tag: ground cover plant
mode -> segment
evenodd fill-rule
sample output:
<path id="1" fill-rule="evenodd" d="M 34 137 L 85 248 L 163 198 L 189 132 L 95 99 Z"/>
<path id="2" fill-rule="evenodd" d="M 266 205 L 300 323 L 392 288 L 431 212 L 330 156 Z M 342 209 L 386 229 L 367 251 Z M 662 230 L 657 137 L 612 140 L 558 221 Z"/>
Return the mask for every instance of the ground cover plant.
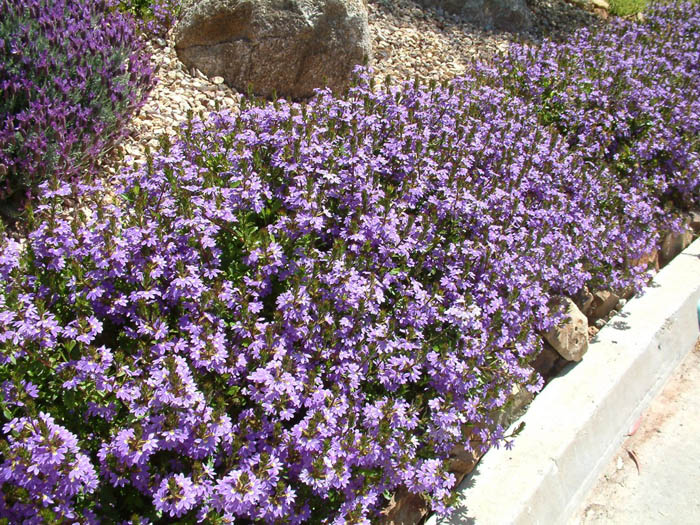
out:
<path id="1" fill-rule="evenodd" d="M 191 121 L 173 145 L 165 140 L 146 165 L 120 174 L 111 198 L 104 200 L 100 186 L 44 183 L 25 244 L 6 236 L 0 262 L 0 384 L 3 390 L 0 478 L 0 516 L 10 521 L 176 522 L 367 523 L 386 504 L 386 496 L 401 485 L 426 496 L 437 512 L 447 512 L 454 479 L 445 462 L 454 444 L 485 448 L 504 439 L 493 417 L 517 385 L 537 390 L 541 383 L 527 365 L 541 346 L 539 334 L 562 319 L 554 297 L 575 294 L 585 286 L 640 286 L 646 269 L 629 263 L 655 247 L 661 233 L 678 222 L 663 206 L 690 206 L 697 198 L 697 96 L 698 48 L 686 36 L 697 27 L 699 9 L 661 10 L 648 21 L 677 31 L 671 43 L 648 38 L 648 25 L 612 25 L 609 60 L 632 60 L 613 52 L 630 43 L 633 56 L 642 52 L 651 65 L 672 61 L 672 79 L 663 67 L 615 69 L 623 79 L 596 114 L 617 123 L 598 125 L 602 145 L 596 148 L 586 128 L 592 109 L 573 96 L 561 107 L 557 93 L 538 96 L 542 70 L 564 59 L 552 52 L 549 63 L 530 62 L 532 82 L 521 75 L 517 60 L 531 51 L 517 48 L 500 63 L 482 66 L 448 86 L 401 85 L 373 89 L 369 72 L 359 71 L 357 85 L 342 99 L 323 91 L 307 104 L 251 104 L 236 115 L 221 112 L 208 121 Z M 637 104 L 662 104 L 643 85 L 661 85 L 690 123 L 655 105 L 652 124 L 636 135 L 619 128 Z M 643 153 L 653 126 L 675 168 Z M 75 211 L 61 198 L 79 192 L 85 206 Z M 621 162 L 616 157 L 616 131 L 627 142 Z M 606 38 L 590 46 L 596 58 Z M 616 64 L 598 63 L 603 75 Z"/>
<path id="2" fill-rule="evenodd" d="M 607 25 L 604 31 L 580 30 L 564 44 L 545 43 L 541 46 L 514 46 L 508 57 L 494 68 L 484 71 L 490 82 L 533 104 L 538 112 L 542 123 L 554 126 L 572 147 L 582 152 L 585 158 L 596 165 L 606 165 L 616 176 L 616 183 L 611 194 L 623 196 L 614 206 L 623 206 L 628 215 L 642 217 L 636 236 L 642 244 L 652 244 L 656 233 L 654 226 L 671 231 L 680 227 L 678 220 L 684 212 L 698 206 L 700 197 L 700 87 L 698 39 L 700 20 L 697 6 L 687 4 L 662 4 L 646 14 L 646 24 L 635 24 L 619 19 Z"/>
<path id="3" fill-rule="evenodd" d="M 140 21 L 139 25 L 141 30 L 149 37 L 164 37 L 177 20 L 181 3 L 181 0 L 120 0 L 118 3 L 120 10 L 133 14 Z"/>
<path id="4" fill-rule="evenodd" d="M 54 175 L 65 181 L 94 169 L 98 160 L 125 131 L 125 125 L 129 117 L 142 103 L 153 80 L 148 58 L 143 52 L 143 41 L 137 37 L 133 18 L 118 13 L 105 1 L 84 2 L 77 0 L 1 0 L 0 5 L 0 171 L 0 201 L 5 205 L 19 205 L 37 185 Z"/>

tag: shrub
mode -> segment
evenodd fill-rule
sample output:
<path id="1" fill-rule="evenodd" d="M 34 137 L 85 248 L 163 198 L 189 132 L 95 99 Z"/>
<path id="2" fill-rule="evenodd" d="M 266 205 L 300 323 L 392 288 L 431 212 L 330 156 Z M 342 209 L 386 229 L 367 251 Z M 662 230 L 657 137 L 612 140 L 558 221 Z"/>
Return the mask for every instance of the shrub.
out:
<path id="1" fill-rule="evenodd" d="M 87 216 L 64 212 L 65 186 L 44 184 L 37 222 L 24 247 L 8 239 L 0 260 L 0 382 L 3 386 L 4 451 L 31 450 L 34 432 L 16 433 L 28 421 L 50 420 L 70 446 L 67 465 L 84 457 L 85 475 L 68 494 L 49 483 L 46 500 L 6 462 L 2 480 L 3 515 L 13 521 L 54 511 L 109 522 L 136 520 L 223 523 L 231 520 L 302 523 L 366 523 L 385 503 L 384 493 L 402 485 L 429 498 L 434 510 L 445 514 L 454 482 L 446 459 L 455 444 L 484 448 L 504 439 L 493 417 L 516 386 L 541 387 L 527 364 L 540 347 L 539 333 L 562 319 L 550 298 L 575 293 L 593 280 L 607 287 L 641 283 L 643 269 L 624 264 L 626 257 L 647 250 L 667 221 L 648 204 L 661 195 L 636 172 L 628 174 L 613 163 L 593 164 L 605 155 L 560 133 L 565 128 L 544 122 L 543 106 L 496 85 L 485 67 L 444 87 L 409 85 L 373 90 L 367 73 L 342 100 L 322 91 L 306 105 L 283 102 L 243 108 L 239 115 L 215 114 L 209 122 L 191 121 L 178 141 L 164 146 L 137 172 L 122 172 L 112 202 L 100 204 L 99 189 L 82 188 Z M 651 163 L 645 163 L 667 187 L 697 191 Z M 694 153 L 679 142 L 693 139 L 681 134 L 673 151 Z M 694 67 L 679 48 L 678 68 Z M 99 479 L 94 484 L 88 465 L 92 465 Z M 37 457 L 38 468 L 53 471 Z"/>
<path id="2" fill-rule="evenodd" d="M 649 0 L 610 0 L 610 13 L 617 16 L 627 16 L 634 15 L 643 11 L 647 6 Z"/>
<path id="3" fill-rule="evenodd" d="M 105 1 L 55 0 L 0 0 L 0 84 L 3 94 L 0 105 L 0 201 L 16 201 L 53 174 L 64 181 L 92 170 L 114 142 L 125 133 L 124 126 L 131 114 L 141 105 L 152 82 L 152 73 L 147 57 L 142 52 L 142 43 L 135 35 L 132 19 L 111 10 Z"/>
<path id="4" fill-rule="evenodd" d="M 141 21 L 140 25 L 142 30 L 150 37 L 156 36 L 160 37 L 164 37 L 177 19 L 181 3 L 181 0 L 122 0 L 119 3 L 121 9 L 129 12 L 136 16 Z"/>

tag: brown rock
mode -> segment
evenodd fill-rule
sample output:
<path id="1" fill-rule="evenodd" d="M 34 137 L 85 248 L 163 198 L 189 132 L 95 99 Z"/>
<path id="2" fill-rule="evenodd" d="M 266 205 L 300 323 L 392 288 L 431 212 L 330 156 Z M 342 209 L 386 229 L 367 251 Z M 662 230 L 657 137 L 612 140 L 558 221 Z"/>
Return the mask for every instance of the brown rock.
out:
<path id="1" fill-rule="evenodd" d="M 367 9 L 364 0 L 188 0 L 183 5 L 181 18 L 174 30 L 173 37 L 178 57 L 189 68 L 195 67 L 209 77 L 222 77 L 226 84 L 242 92 L 247 92 L 250 85 L 254 94 L 270 97 L 274 93 L 295 98 L 311 97 L 315 88 L 327 86 L 338 92 L 348 86 L 353 67 L 368 60 L 371 52 Z"/>
<path id="2" fill-rule="evenodd" d="M 585 287 L 577 293 L 572 299 L 581 312 L 589 318 L 592 312 L 592 308 L 594 301 L 594 297 L 587 287 L 583 286 Z"/>
<path id="3" fill-rule="evenodd" d="M 567 317 L 561 325 L 554 327 L 544 334 L 545 339 L 561 356 L 570 361 L 580 361 L 588 348 L 588 321 L 586 317 L 571 299 L 564 297 L 560 299 L 564 302 Z"/>
<path id="4" fill-rule="evenodd" d="M 377 522 L 382 525 L 417 525 L 429 511 L 429 506 L 426 500 L 421 496 L 410 493 L 405 487 L 400 487 L 393 496 L 391 501 Z"/>
<path id="5" fill-rule="evenodd" d="M 550 378 L 553 371 L 556 367 L 561 357 L 545 340 L 542 350 L 533 361 L 531 364 L 532 368 L 543 377 L 546 382 Z"/>
<path id="6" fill-rule="evenodd" d="M 692 229 L 695 234 L 700 234 L 700 210 L 694 210 L 688 213 L 688 222 L 690 229 Z"/>
<path id="7" fill-rule="evenodd" d="M 692 241 L 692 234 L 689 230 L 681 233 L 670 233 L 663 239 L 659 253 L 660 266 L 664 266 L 685 249 Z"/>
<path id="8" fill-rule="evenodd" d="M 628 263 L 631 266 L 640 266 L 646 269 L 653 269 L 654 271 L 658 271 L 660 267 L 659 262 L 659 251 L 656 249 L 654 249 L 649 252 L 636 259 L 630 259 Z"/>
<path id="9" fill-rule="evenodd" d="M 479 460 L 481 455 L 478 451 L 472 450 L 460 445 L 453 448 L 450 454 L 449 472 L 455 475 L 457 485 L 462 481 L 465 476 L 472 472 Z"/>
<path id="10" fill-rule="evenodd" d="M 607 290 L 599 291 L 594 293 L 594 300 L 591 317 L 595 319 L 600 319 L 605 317 L 615 308 L 619 301 L 620 297 L 616 294 Z"/>

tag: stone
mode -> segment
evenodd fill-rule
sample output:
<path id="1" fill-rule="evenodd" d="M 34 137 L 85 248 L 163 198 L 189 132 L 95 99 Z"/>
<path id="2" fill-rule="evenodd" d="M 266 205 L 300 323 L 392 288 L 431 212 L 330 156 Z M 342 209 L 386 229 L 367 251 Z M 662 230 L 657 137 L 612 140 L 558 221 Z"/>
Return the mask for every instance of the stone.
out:
<path id="1" fill-rule="evenodd" d="M 316 88 L 329 87 L 338 93 L 348 86 L 354 66 L 369 61 L 371 53 L 367 7 L 364 0 L 186 0 L 182 6 L 181 19 L 174 28 L 173 37 L 178 57 L 189 68 L 196 68 L 209 77 L 221 77 L 228 86 L 244 93 L 251 89 L 254 94 L 270 98 L 273 94 L 299 99 L 310 97 Z"/>
<path id="2" fill-rule="evenodd" d="M 629 259 L 628 263 L 630 267 L 631 266 L 640 266 L 645 269 L 651 269 L 658 272 L 660 266 L 659 263 L 659 251 L 656 249 L 652 249 L 647 253 L 635 259 Z"/>
<path id="3" fill-rule="evenodd" d="M 554 371 L 557 367 L 558 362 L 562 359 L 558 352 L 556 352 L 545 340 L 542 350 L 535 358 L 530 365 L 536 372 L 540 374 L 546 382 L 550 379 Z"/>
<path id="4" fill-rule="evenodd" d="M 700 210 L 694 210 L 688 213 L 688 224 L 691 230 L 696 234 L 700 234 Z"/>
<path id="5" fill-rule="evenodd" d="M 594 300 L 591 317 L 595 319 L 601 319 L 606 317 L 617 305 L 620 299 L 618 295 L 608 290 L 594 292 Z"/>
<path id="6" fill-rule="evenodd" d="M 529 30 L 533 25 L 533 14 L 524 0 L 419 0 L 424 6 L 444 9 L 447 12 L 458 15 L 470 22 L 486 29 L 493 29 L 511 32 L 521 32 Z"/>
<path id="7" fill-rule="evenodd" d="M 581 312 L 588 317 L 590 317 L 592 313 L 592 308 L 594 301 L 594 296 L 589 290 L 587 286 L 584 286 L 572 299 Z"/>
<path id="8" fill-rule="evenodd" d="M 561 324 L 550 329 L 544 335 L 545 340 L 565 359 L 569 361 L 580 361 L 588 349 L 588 322 L 587 317 L 583 314 L 572 300 L 563 296 L 561 299 L 564 303 L 566 318 Z"/>
<path id="9" fill-rule="evenodd" d="M 506 428 L 525 412 L 525 409 L 534 398 L 534 394 L 525 388 L 518 385 L 514 385 L 508 400 L 499 410 L 495 418 L 495 423 Z"/>
<path id="10" fill-rule="evenodd" d="M 465 476 L 472 472 L 482 455 L 477 451 L 471 450 L 461 445 L 457 445 L 450 451 L 448 472 L 454 475 L 456 479 L 456 483 L 455 486 L 459 485 Z"/>
<path id="11" fill-rule="evenodd" d="M 608 2 L 604 0 L 590 0 L 590 4 L 595 7 L 608 11 L 610 10 L 610 6 Z"/>
<path id="12" fill-rule="evenodd" d="M 422 496 L 411 493 L 404 487 L 400 487 L 394 494 L 390 502 L 382 512 L 380 517 L 378 523 L 382 525 L 417 525 L 429 513 L 429 504 Z"/>
<path id="13" fill-rule="evenodd" d="M 659 260 L 661 267 L 669 263 L 673 258 L 684 250 L 692 241 L 693 237 L 691 231 L 686 231 L 679 233 L 670 233 L 666 235 L 662 241 L 660 250 L 659 251 Z"/>

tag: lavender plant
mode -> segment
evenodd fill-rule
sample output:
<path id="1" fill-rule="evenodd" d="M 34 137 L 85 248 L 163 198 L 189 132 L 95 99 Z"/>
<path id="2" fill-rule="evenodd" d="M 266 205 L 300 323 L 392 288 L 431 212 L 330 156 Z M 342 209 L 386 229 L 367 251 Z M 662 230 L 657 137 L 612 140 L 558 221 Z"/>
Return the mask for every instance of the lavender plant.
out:
<path id="1" fill-rule="evenodd" d="M 244 107 L 239 114 L 215 113 L 209 122 L 191 121 L 173 145 L 166 141 L 142 168 L 121 173 L 113 199 L 105 203 L 99 188 L 81 187 L 85 211 L 65 213 L 66 185 L 44 183 L 38 217 L 24 245 L 6 237 L 0 263 L 0 376 L 3 416 L 0 516 L 10 520 L 79 519 L 98 521 L 369 523 L 399 485 L 427 497 L 435 511 L 446 514 L 455 480 L 446 461 L 453 446 L 486 447 L 504 440 L 493 413 L 507 401 L 515 384 L 537 391 L 541 381 L 527 365 L 540 346 L 539 333 L 562 319 L 553 297 L 574 294 L 593 280 L 609 286 L 640 285 L 644 268 L 624 264 L 627 257 L 645 251 L 668 219 L 652 207 L 661 192 L 644 182 L 643 166 L 678 192 L 678 204 L 694 199 L 696 183 L 688 173 L 686 186 L 650 162 L 627 174 L 583 140 L 578 142 L 543 116 L 542 105 L 495 82 L 484 66 L 447 86 L 401 85 L 374 89 L 368 72 L 359 72 L 358 84 L 342 99 L 323 91 L 304 105 L 285 102 Z M 691 135 L 678 134 L 676 162 L 696 162 Z M 684 48 L 677 47 L 678 74 L 696 66 Z M 52 444 L 64 454 L 53 462 L 42 452 Z M 70 484 L 53 483 L 67 472 L 78 472 Z M 36 467 L 29 477 L 22 466 L 31 458 Z"/>
<path id="2" fill-rule="evenodd" d="M 113 143 L 123 135 L 128 118 L 143 102 L 153 80 L 148 58 L 143 52 L 143 42 L 136 36 L 132 18 L 116 12 L 103 0 L 87 2 L 79 0 L 1 0 L 0 5 L 0 85 L 3 95 L 0 99 L 0 201 L 18 203 L 40 183 L 55 174 L 62 180 L 68 180 L 92 169 Z"/>

